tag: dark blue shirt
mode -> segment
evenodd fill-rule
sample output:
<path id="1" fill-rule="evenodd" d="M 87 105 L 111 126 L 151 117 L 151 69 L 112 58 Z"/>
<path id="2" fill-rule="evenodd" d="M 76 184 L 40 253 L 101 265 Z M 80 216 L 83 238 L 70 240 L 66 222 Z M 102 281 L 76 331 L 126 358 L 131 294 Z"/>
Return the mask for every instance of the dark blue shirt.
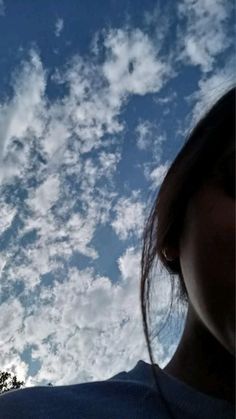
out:
<path id="1" fill-rule="evenodd" d="M 50 387 L 39 386 L 9 391 L 0 396 L 0 419 L 7 419 L 90 419 L 169 419 L 170 417 L 162 398 L 155 386 L 150 364 L 140 360 L 133 369 L 127 372 L 122 372 L 107 380 L 69 385 Z M 165 400 L 172 412 L 174 419 L 234 419 L 234 406 L 227 401 L 211 397 L 196 390 L 159 369 L 158 374 L 158 380 Z"/>

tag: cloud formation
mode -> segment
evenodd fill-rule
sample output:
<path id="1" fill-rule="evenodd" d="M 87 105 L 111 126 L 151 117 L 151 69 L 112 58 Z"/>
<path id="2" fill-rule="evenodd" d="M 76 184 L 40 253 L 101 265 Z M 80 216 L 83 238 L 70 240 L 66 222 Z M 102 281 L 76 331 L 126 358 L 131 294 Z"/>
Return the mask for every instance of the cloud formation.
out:
<path id="1" fill-rule="evenodd" d="M 5 5 L 3 1 L 4 0 L 0 0 L 0 16 L 5 16 Z"/>
<path id="2" fill-rule="evenodd" d="M 184 23 L 184 27 L 180 29 L 181 37 L 183 41 L 183 48 L 179 58 L 185 60 L 193 65 L 198 65 L 204 73 L 211 71 L 218 55 L 227 49 L 232 42 L 232 38 L 229 36 L 228 23 L 232 10 L 232 6 L 230 1 L 218 0 L 185 0 L 178 3 L 178 11 L 180 22 L 182 19 Z"/>
<path id="3" fill-rule="evenodd" d="M 143 204 L 138 196 L 140 191 L 132 191 L 132 197 L 128 198 L 121 197 L 114 208 L 116 214 L 113 221 L 112 220 L 111 225 L 114 229 L 120 240 L 126 240 L 131 232 L 139 237 L 141 236 L 144 220 L 144 211 L 145 205 Z"/>
<path id="4" fill-rule="evenodd" d="M 130 94 L 142 95 L 160 90 L 168 78 L 169 67 L 157 54 L 150 38 L 140 30 L 109 30 L 104 41 L 106 51 L 104 63 L 99 64 L 94 60 L 87 61 L 79 55 L 74 56 L 64 69 L 58 69 L 51 81 L 63 86 L 67 92 L 61 99 L 49 100 L 46 95 L 48 75 L 37 52 L 32 50 L 13 80 L 13 96 L 1 106 L 1 166 L 0 175 L 2 192 L 17 180 L 25 195 L 17 208 L 5 202 L 3 193 L 1 198 L 4 220 L 1 224 L 1 232 L 9 231 L 13 220 L 20 219 L 20 227 L 14 231 L 14 237 L 1 252 L 1 284 L 3 292 L 13 295 L 1 306 L 11 320 L 0 331 L 2 341 L 13 365 L 16 359 L 15 349 L 19 359 L 20 376 L 27 374 L 26 385 L 33 385 L 48 381 L 59 384 L 104 378 L 104 370 L 107 377 L 122 369 L 122 365 L 133 366 L 146 350 L 142 333 L 138 294 L 140 249 L 129 248 L 117 259 L 121 277 L 114 285 L 109 278 L 98 274 L 92 269 L 81 270 L 77 267 L 68 267 L 75 252 L 92 260 L 99 258 L 99 251 L 92 243 L 99 225 L 109 225 L 121 241 L 140 237 L 144 218 L 144 204 L 137 190 L 129 197 L 117 197 L 113 176 L 121 159 L 121 143 L 124 124 L 119 115 Z M 29 371 L 23 354 L 28 352 Z M 38 372 L 34 373 L 31 366 L 37 362 Z M 130 345 L 127 349 L 127 332 L 130 337 Z M 3 356 L 2 365 L 9 365 L 6 360 Z M 17 286 L 22 290 L 17 298 Z M 58 361 L 62 367 L 58 370 Z"/>
<path id="5" fill-rule="evenodd" d="M 230 42 L 226 28 L 228 9 L 223 7 L 223 1 L 184 1 L 178 4 L 178 12 L 184 29 L 173 45 L 173 51 L 165 53 L 161 47 L 170 26 L 166 20 L 159 32 L 160 45 L 148 34 L 147 25 L 154 25 L 160 14 L 156 7 L 155 15 L 146 14 L 146 31 L 135 27 L 104 30 L 101 37 L 94 40 L 93 53 L 86 56 L 75 54 L 51 74 L 36 50 L 32 49 L 12 78 L 12 96 L 0 104 L 0 236 L 0 285 L 2 294 L 0 340 L 2 347 L 0 358 L 1 365 L 12 370 L 29 385 L 51 382 L 56 385 L 104 379 L 124 369 L 132 368 L 139 359 L 149 360 L 144 340 L 139 302 L 140 264 L 141 252 L 140 241 L 148 204 L 145 193 L 159 188 L 170 162 L 162 156 L 168 130 L 175 131 L 179 116 L 171 112 L 182 93 L 172 86 L 170 95 L 164 88 L 177 74 L 177 64 L 185 68 L 186 64 L 201 70 L 196 91 L 190 92 L 189 101 L 192 105 L 192 117 L 196 117 L 207 102 L 208 92 L 227 80 L 229 72 L 219 66 L 212 76 L 207 74 L 214 68 L 218 55 L 227 48 Z M 117 238 L 116 266 L 118 271 L 115 280 L 93 268 L 101 255 L 104 244 L 98 233 L 106 229 Z M 170 291 L 166 281 L 157 273 L 158 296 L 154 313 L 158 325 L 162 315 L 168 309 Z M 127 188 L 123 171 L 124 149 L 129 153 L 128 177 L 134 168 L 140 168 L 144 189 L 135 184 L 137 171 L 132 179 L 133 190 Z M 136 118 L 138 105 L 134 98 L 146 99 L 154 93 L 150 114 Z M 156 358 L 166 365 L 172 346 L 159 345 L 156 349 Z M 46 93 L 49 86 L 60 87 L 64 94 L 52 98 Z M 61 18 L 56 21 L 55 34 L 59 38 L 65 21 Z M 127 126 L 127 114 L 133 118 L 132 137 Z M 147 157 L 137 163 L 137 156 L 145 153 Z M 165 129 L 162 122 L 168 116 Z M 111 256 L 108 247 L 107 260 Z M 170 148 L 177 146 L 172 142 Z M 210 26 L 210 38 L 207 30 Z"/>
<path id="6" fill-rule="evenodd" d="M 55 28 L 55 32 L 54 32 L 56 37 L 59 37 L 60 36 L 62 31 L 63 31 L 64 25 L 64 20 L 62 18 L 58 18 L 56 21 Z"/>

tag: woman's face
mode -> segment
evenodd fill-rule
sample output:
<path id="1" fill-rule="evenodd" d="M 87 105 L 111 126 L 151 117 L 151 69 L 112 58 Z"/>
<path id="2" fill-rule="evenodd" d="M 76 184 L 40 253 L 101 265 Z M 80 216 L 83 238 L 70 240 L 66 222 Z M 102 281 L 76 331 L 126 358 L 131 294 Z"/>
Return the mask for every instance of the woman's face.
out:
<path id="1" fill-rule="evenodd" d="M 179 255 L 182 272 L 191 304 L 196 313 L 205 326 L 210 332 L 231 354 L 235 355 L 235 198 L 228 193 L 230 179 L 221 182 L 209 180 L 199 189 L 190 202 L 186 213 L 184 229 L 180 242 Z M 227 177 L 231 171 L 231 176 L 234 176 L 229 166 L 233 164 L 232 155 L 226 159 Z M 218 179 L 225 177 L 225 171 Z"/>

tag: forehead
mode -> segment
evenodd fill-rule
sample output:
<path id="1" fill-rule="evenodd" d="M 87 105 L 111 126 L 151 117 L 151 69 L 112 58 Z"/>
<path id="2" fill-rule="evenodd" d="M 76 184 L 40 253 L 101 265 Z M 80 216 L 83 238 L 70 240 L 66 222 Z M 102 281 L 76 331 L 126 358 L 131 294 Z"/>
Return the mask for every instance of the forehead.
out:
<path id="1" fill-rule="evenodd" d="M 220 233 L 230 235 L 235 233 L 235 204 L 234 200 L 230 199 L 218 185 L 206 182 L 199 189 L 189 202 L 185 216 L 185 221 L 184 223 L 185 227 L 184 231 L 187 231 L 192 228 L 196 229 L 203 234 L 210 233 L 214 236 Z"/>
<path id="2" fill-rule="evenodd" d="M 228 203 L 235 208 L 235 202 L 231 199 L 229 199 L 225 193 L 224 188 L 222 184 L 222 179 L 227 167 L 227 173 L 230 173 L 230 177 L 235 171 L 235 144 L 236 143 L 232 142 L 224 150 L 215 163 L 214 166 L 205 177 L 203 181 L 197 190 L 191 198 L 189 202 L 188 207 L 196 207 L 196 205 L 203 205 L 209 209 L 209 206 L 216 205 L 219 207 L 225 202 Z"/>
<path id="3" fill-rule="evenodd" d="M 211 168 L 205 179 L 207 184 L 209 181 L 212 185 L 218 178 L 217 176 L 221 173 L 222 170 L 226 165 L 235 166 L 235 143 L 231 142 L 222 152 L 221 154 L 214 163 Z"/>

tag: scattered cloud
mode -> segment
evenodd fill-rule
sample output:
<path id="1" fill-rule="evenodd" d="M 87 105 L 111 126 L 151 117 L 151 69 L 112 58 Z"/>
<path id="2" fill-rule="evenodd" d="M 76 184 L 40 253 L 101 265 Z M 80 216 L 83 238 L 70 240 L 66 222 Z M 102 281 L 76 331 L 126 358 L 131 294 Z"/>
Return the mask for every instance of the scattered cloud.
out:
<path id="1" fill-rule="evenodd" d="M 194 104 L 191 117 L 192 119 L 191 126 L 194 126 L 197 121 L 210 109 L 213 104 L 219 98 L 224 94 L 226 90 L 233 86 L 235 82 L 235 71 L 236 59 L 234 55 L 228 59 L 227 66 L 220 68 L 218 67 L 216 71 L 212 74 L 207 77 L 201 78 L 198 83 L 198 89 L 186 99 L 190 102 Z"/>
<path id="2" fill-rule="evenodd" d="M 151 189 L 156 190 L 161 184 L 166 174 L 169 167 L 169 164 L 161 164 L 161 165 L 155 168 L 154 170 L 150 171 L 146 171 L 146 174 L 145 172 L 147 179 L 148 179 L 152 182 L 150 188 Z"/>
<path id="3" fill-rule="evenodd" d="M 157 49 L 148 36 L 138 29 L 130 31 L 124 31 L 119 29 L 110 31 L 107 36 L 104 43 L 107 50 L 107 59 L 103 66 L 103 72 L 110 85 L 111 94 L 115 97 L 121 97 L 127 94 L 138 94 L 143 95 L 152 92 L 156 92 L 160 90 L 171 74 L 171 67 L 167 60 L 164 60 L 157 55 Z"/>
<path id="4" fill-rule="evenodd" d="M 156 51 L 160 51 L 162 49 L 166 46 L 166 41 L 174 24 L 175 16 L 175 7 L 173 10 L 172 4 L 168 2 L 163 3 L 157 2 L 155 6 L 152 9 L 145 12 L 143 17 L 144 25 L 148 32 L 152 34 L 152 38 L 155 44 Z"/>
<path id="5" fill-rule="evenodd" d="M 47 74 L 42 65 L 40 58 L 35 51 L 31 51 L 30 60 L 22 65 L 22 70 L 15 78 L 13 87 L 15 94 L 11 100 L 1 105 L 1 164 L 0 179 L 2 183 L 10 179 L 14 176 L 22 176 L 22 171 L 29 162 L 32 139 L 33 134 L 37 139 L 37 145 L 42 151 L 52 170 L 57 170 L 67 155 L 70 161 L 75 159 L 67 148 L 68 141 L 73 135 L 74 141 L 73 147 L 78 156 L 100 146 L 104 134 L 117 134 L 123 130 L 123 125 L 117 120 L 122 105 L 126 99 L 128 94 L 144 94 L 159 91 L 170 76 L 170 66 L 162 59 L 156 56 L 156 50 L 149 37 L 139 30 L 128 31 L 122 30 L 111 30 L 105 38 L 106 58 L 103 64 L 99 65 L 92 62 L 87 62 L 79 56 L 75 56 L 66 70 L 55 73 L 52 81 L 67 86 L 69 93 L 63 100 L 54 102 L 48 105 L 46 101 L 45 92 L 47 81 Z"/>
<path id="6" fill-rule="evenodd" d="M 144 203 L 139 200 L 139 191 L 132 191 L 132 196 L 129 198 L 120 197 L 114 209 L 116 215 L 111 223 L 111 225 L 115 231 L 118 236 L 120 240 L 126 240 L 130 234 L 134 234 L 138 237 L 141 235 L 143 226 L 144 218 L 144 211 L 145 207 Z"/>
<path id="7" fill-rule="evenodd" d="M 156 96 L 158 97 L 154 97 L 154 102 L 158 104 L 165 105 L 169 104 L 177 100 L 177 93 L 176 91 L 172 91 L 170 94 L 163 97 L 162 97 L 159 95 Z"/>
<path id="8" fill-rule="evenodd" d="M 138 123 L 138 124 L 135 130 L 135 133 L 137 133 L 137 147 L 141 150 L 151 150 L 152 152 L 153 157 L 156 161 L 160 159 L 164 142 L 166 141 L 166 137 L 165 133 L 160 134 L 160 129 L 157 124 L 148 120 L 143 120 Z"/>
<path id="9" fill-rule="evenodd" d="M 142 232 L 145 206 L 136 190 L 130 197 L 118 197 L 114 177 L 121 159 L 124 123 L 121 117 L 122 108 L 132 94 L 140 95 L 157 92 L 163 87 L 170 75 L 169 66 L 164 59 L 158 56 L 150 38 L 140 30 L 110 30 L 106 35 L 102 46 L 105 50 L 104 61 L 88 60 L 76 54 L 66 65 L 55 72 L 50 82 L 62 85 L 66 92 L 62 99 L 49 100 L 45 93 L 49 78 L 37 51 L 30 50 L 29 59 L 24 61 L 12 80 L 13 95 L 1 105 L 0 183 L 2 192 L 16 182 L 20 185 L 22 195 L 14 205 L 6 200 L 3 192 L 0 197 L 1 209 L 4 219 L 1 223 L 1 233 L 7 232 L 7 244 L 1 252 L 0 264 L 1 276 L 1 291 L 11 296 L 1 307 L 6 308 L 9 318 L 7 337 L 5 326 L 0 332 L 0 340 L 5 343 L 0 365 L 13 368 L 14 362 L 18 362 L 18 371 L 29 386 L 49 382 L 61 384 L 107 378 L 126 367 L 130 368 L 147 353 L 141 325 L 138 289 L 140 249 L 127 248 L 117 261 L 121 276 L 115 284 L 106 276 L 97 275 L 93 269 L 82 269 L 70 266 L 71 259 L 75 254 L 89 258 L 91 262 L 99 257 L 99 250 L 92 244 L 98 227 L 105 224 L 111 226 L 120 240 L 126 240 L 131 236 L 138 239 Z M 19 226 L 12 229 L 12 223 L 16 214 Z M 35 362 L 37 366 L 37 373 L 31 369 Z M 127 349 L 127 333 L 130 337 L 130 343 Z M 50 275 L 50 286 L 46 279 Z M 58 361 L 62 367 L 57 369 Z"/>
<path id="10" fill-rule="evenodd" d="M 119 281 L 114 285 L 107 277 L 96 275 L 93 269 L 87 269 L 80 271 L 71 267 L 67 278 L 61 283 L 57 282 L 52 287 L 41 287 L 37 303 L 28 315 L 23 320 L 23 309 L 17 301 L 9 300 L 6 317 L 15 309 L 15 314 L 3 329 L 9 331 L 5 337 L 5 352 L 11 352 L 13 348 L 31 347 L 31 358 L 42 366 L 36 374 L 27 377 L 26 384 L 28 386 L 51 382 L 55 385 L 70 384 L 109 378 L 123 369 L 131 369 L 140 358 L 148 360 L 148 356 L 145 344 L 142 328 L 141 312 L 138 304 L 139 298 L 139 278 L 140 250 L 130 246 L 118 260 L 120 275 Z M 170 295 L 164 283 L 159 283 L 159 299 L 157 319 L 163 310 L 167 309 Z M 166 355 L 164 346 L 160 343 L 155 357 L 166 360 Z M 21 370 L 26 373 L 26 365 L 21 362 Z M 129 344 L 127 348 L 127 336 L 129 336 Z"/>
<path id="11" fill-rule="evenodd" d="M 138 135 L 137 141 L 137 145 L 140 150 L 144 150 L 150 147 L 153 138 L 152 137 L 151 132 L 153 124 L 149 121 L 143 121 L 138 124 L 136 128 L 136 131 Z"/>
<path id="12" fill-rule="evenodd" d="M 3 1 L 4 0 L 0 0 L 0 16 L 5 16 L 5 5 Z"/>
<path id="13" fill-rule="evenodd" d="M 156 40 L 140 29 L 126 29 L 103 30 L 103 38 L 97 35 L 92 47 L 94 55 L 88 58 L 75 54 L 65 66 L 57 69 L 50 79 L 38 53 L 32 50 L 12 79 L 13 95 L 0 105 L 0 205 L 1 211 L 0 234 L 5 240 L 0 253 L 1 292 L 7 295 L 0 308 L 0 318 L 3 323 L 0 329 L 0 341 L 4 348 L 0 353 L 1 366 L 17 371 L 18 378 L 26 380 L 27 386 L 51 382 L 57 385 L 105 379 L 124 369 L 132 368 L 140 358 L 149 360 L 143 334 L 139 300 L 140 267 L 141 251 L 139 247 L 126 246 L 116 261 L 120 273 L 115 283 L 107 275 L 98 275 L 93 268 L 81 269 L 80 258 L 87 257 L 91 265 L 101 255 L 94 242 L 98 228 L 105 225 L 111 227 L 119 240 L 140 239 L 144 224 L 146 204 L 142 199 L 140 191 L 135 189 L 127 197 L 118 194 L 115 178 L 121 160 L 125 129 L 124 109 L 132 95 L 155 94 L 155 101 L 158 106 L 170 107 L 177 97 L 175 92 L 168 96 L 160 96 L 160 92 L 174 75 L 173 55 L 161 55 L 161 47 L 155 45 Z M 205 78 L 214 65 L 216 58 L 229 44 L 226 27 L 228 13 L 221 2 L 184 0 L 178 7 L 179 16 L 184 22 L 186 31 L 182 39 L 180 60 L 200 67 L 204 76 L 199 82 L 199 90 L 188 100 L 193 101 L 193 115 L 197 116 L 207 101 L 207 94 L 228 77 L 226 69 Z M 162 131 L 159 115 L 158 125 L 146 119 L 140 119 L 135 130 L 137 149 L 151 152 L 155 164 L 143 164 L 142 173 L 153 189 L 159 187 L 168 168 L 167 163 L 161 164 L 162 143 L 166 140 L 166 133 Z M 158 323 L 162 313 L 169 307 L 169 290 L 164 282 L 158 282 L 159 303 L 156 318 Z M 49 83 L 64 87 L 64 97 L 49 100 L 45 91 Z M 162 345 L 158 345 L 155 357 L 166 363 L 169 351 Z M 55 36 L 60 37 L 65 22 L 60 17 L 55 24 Z M 160 15 L 157 9 L 154 17 L 146 13 L 146 23 L 153 26 Z M 159 35 L 160 43 L 169 27 L 168 21 Z M 19 184 L 19 197 L 11 188 Z M 36 373 L 32 368 L 35 362 L 38 366 Z"/>
<path id="14" fill-rule="evenodd" d="M 58 201 L 59 195 L 59 177 L 55 175 L 54 176 L 50 176 L 36 189 L 34 189 L 32 194 L 28 201 L 29 203 L 29 207 L 36 213 L 42 216 L 46 214 L 52 206 L 54 202 Z"/>
<path id="15" fill-rule="evenodd" d="M 55 32 L 54 32 L 56 37 L 59 37 L 60 36 L 62 31 L 64 27 L 64 20 L 62 18 L 58 18 L 56 21 L 55 28 Z"/>
<path id="16" fill-rule="evenodd" d="M 229 37 L 228 28 L 228 21 L 232 11 L 232 5 L 230 1 L 218 0 L 184 0 L 178 3 L 178 16 L 181 23 L 180 28 L 180 42 L 182 46 L 182 49 L 177 60 L 183 60 L 190 64 L 200 66 L 201 70 L 206 73 L 212 70 L 217 56 L 228 48 L 232 42 L 232 38 Z"/>
<path id="17" fill-rule="evenodd" d="M 43 69 L 42 64 L 36 52 L 32 50 L 30 52 L 30 59 L 22 64 L 22 69 L 19 78 L 16 71 L 13 81 L 14 97 L 0 106 L 1 111 L 0 120 L 0 183 L 2 184 L 11 180 L 12 177 L 17 176 L 21 177 L 29 162 L 31 146 L 33 141 L 32 138 L 34 137 L 40 138 L 42 134 L 44 126 L 44 114 L 45 110 L 44 95 L 46 85 L 45 78 L 45 72 Z"/>
<path id="18" fill-rule="evenodd" d="M 16 208 L 15 208 L 10 205 L 6 205 L 8 204 L 4 203 L 1 206 L 0 215 L 1 213 L 0 222 L 0 234 L 2 235 L 11 225 L 16 213 Z"/>
<path id="19" fill-rule="evenodd" d="M 24 320 L 16 309 L 14 318 L 18 318 L 17 323 L 13 320 L 5 326 L 3 330 L 8 330 L 7 336 L 9 340 L 5 341 L 5 351 L 9 351 L 13 348 L 32 347 L 31 354 L 33 360 L 40 363 L 41 367 L 37 374 L 27 378 L 27 386 L 35 385 L 41 383 L 53 382 L 55 385 L 76 383 L 108 378 L 121 370 L 124 364 L 131 368 L 145 352 L 145 345 L 139 307 L 137 303 L 139 288 L 138 273 L 138 262 L 141 254 L 131 247 L 119 259 L 119 264 L 121 275 L 118 284 L 112 284 L 109 278 L 96 275 L 93 269 L 88 269 L 81 271 L 71 268 L 66 279 L 62 283 L 57 282 L 53 287 L 41 287 L 40 295 L 36 304 Z M 13 302 L 9 301 L 8 311 L 15 309 Z M 127 348 L 127 333 L 130 337 L 129 348 Z M 21 333 L 16 332 L 20 326 Z"/>

